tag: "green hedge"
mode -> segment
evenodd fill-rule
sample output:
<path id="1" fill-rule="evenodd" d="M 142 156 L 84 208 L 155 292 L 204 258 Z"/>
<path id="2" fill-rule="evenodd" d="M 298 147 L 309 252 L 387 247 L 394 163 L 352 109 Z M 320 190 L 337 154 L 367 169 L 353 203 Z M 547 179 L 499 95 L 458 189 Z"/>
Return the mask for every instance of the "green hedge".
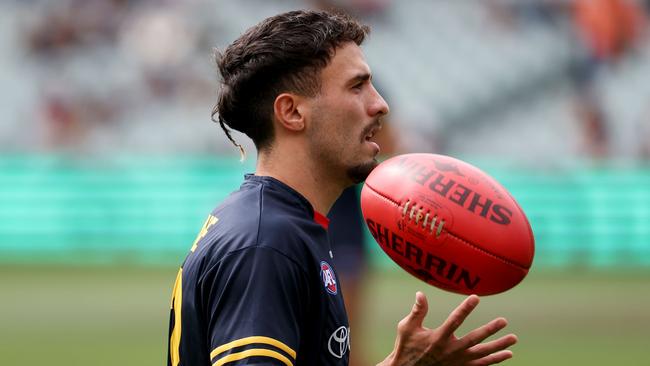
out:
<path id="1" fill-rule="evenodd" d="M 206 216 L 217 203 L 238 187 L 244 174 L 253 170 L 252 161 L 241 164 L 236 157 L 188 156 L 180 157 L 123 157 L 96 159 L 86 157 L 5 155 L 0 157 L 0 262 L 50 262 L 54 261 L 129 262 L 144 263 L 179 262 L 191 245 Z M 577 165 L 560 169 L 534 169 L 487 162 L 476 163 L 504 184 L 517 199 L 528 215 L 536 237 L 536 266 L 579 266 L 598 267 L 619 266 L 650 267 L 650 168 L 634 166 L 595 166 Z M 387 259 L 370 239 L 367 246 L 377 264 L 386 264 Z"/>

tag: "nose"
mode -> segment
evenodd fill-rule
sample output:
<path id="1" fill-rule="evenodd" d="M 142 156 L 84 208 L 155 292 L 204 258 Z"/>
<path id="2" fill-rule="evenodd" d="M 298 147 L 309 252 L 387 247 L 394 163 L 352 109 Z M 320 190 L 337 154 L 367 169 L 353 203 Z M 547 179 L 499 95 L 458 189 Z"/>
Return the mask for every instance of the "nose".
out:
<path id="1" fill-rule="evenodd" d="M 373 95 L 372 100 L 369 107 L 369 114 L 372 116 L 382 116 L 386 115 L 391 111 L 387 103 L 384 99 L 375 88 L 376 87 L 372 86 Z"/>

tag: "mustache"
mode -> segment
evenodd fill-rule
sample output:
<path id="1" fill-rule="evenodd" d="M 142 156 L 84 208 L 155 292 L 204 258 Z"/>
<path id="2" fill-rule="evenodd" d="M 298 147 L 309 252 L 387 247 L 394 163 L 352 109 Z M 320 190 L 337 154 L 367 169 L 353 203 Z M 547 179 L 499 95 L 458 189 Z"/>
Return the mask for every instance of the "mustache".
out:
<path id="1" fill-rule="evenodd" d="M 365 136 L 369 134 L 373 129 L 380 129 L 382 125 L 382 122 L 380 118 L 377 118 L 370 124 L 363 129 L 361 136 L 361 140 L 365 142 Z"/>

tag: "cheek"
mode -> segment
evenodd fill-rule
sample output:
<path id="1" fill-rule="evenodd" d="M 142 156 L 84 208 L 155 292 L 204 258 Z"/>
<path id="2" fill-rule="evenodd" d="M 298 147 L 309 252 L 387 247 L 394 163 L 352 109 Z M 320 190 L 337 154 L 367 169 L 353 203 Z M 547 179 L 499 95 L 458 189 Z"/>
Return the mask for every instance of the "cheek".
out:
<path id="1" fill-rule="evenodd" d="M 320 104 L 318 109 L 314 111 L 314 121 L 319 124 L 320 143 L 330 145 L 323 147 L 335 153 L 352 148 L 358 145 L 363 128 L 364 115 L 363 104 L 358 100 L 359 96 L 350 95 L 345 98 L 339 98 L 336 100 L 327 100 Z"/>
<path id="2" fill-rule="evenodd" d="M 349 119 L 341 119 L 342 124 L 341 122 L 338 126 L 339 134 L 339 140 L 347 146 L 354 146 L 355 142 L 357 145 L 359 141 L 360 130 L 358 124 L 353 119 L 347 118 Z"/>

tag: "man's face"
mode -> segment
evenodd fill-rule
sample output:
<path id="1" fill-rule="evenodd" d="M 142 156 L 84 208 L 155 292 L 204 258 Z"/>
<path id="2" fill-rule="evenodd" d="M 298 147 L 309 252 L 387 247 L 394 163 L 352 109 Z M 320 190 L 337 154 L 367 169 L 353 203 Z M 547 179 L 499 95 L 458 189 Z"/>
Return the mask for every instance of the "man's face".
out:
<path id="1" fill-rule="evenodd" d="M 380 126 L 380 117 L 388 113 L 389 107 L 371 83 L 371 71 L 359 46 L 350 41 L 337 49 L 329 64 L 321 72 L 321 91 L 310 103 L 309 122 L 307 126 L 307 137 L 310 141 L 310 152 L 334 178 L 345 180 L 346 184 L 362 182 L 377 164 L 376 156 L 379 152 L 379 146 L 371 139 Z"/>

